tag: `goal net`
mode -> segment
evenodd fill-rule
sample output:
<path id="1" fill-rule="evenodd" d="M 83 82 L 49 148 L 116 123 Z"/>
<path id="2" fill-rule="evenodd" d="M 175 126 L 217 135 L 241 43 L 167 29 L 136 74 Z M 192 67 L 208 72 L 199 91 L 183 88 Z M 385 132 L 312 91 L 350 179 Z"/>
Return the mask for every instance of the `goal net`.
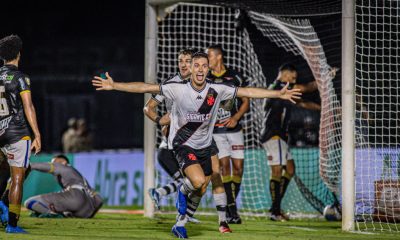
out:
<path id="1" fill-rule="evenodd" d="M 399 114 L 400 70 L 399 66 L 400 60 L 399 49 L 400 27 L 399 23 L 400 7 L 400 2 L 387 0 L 379 1 L 356 0 L 355 30 L 355 65 L 356 69 L 355 88 L 355 122 L 357 143 L 355 152 L 356 162 L 356 201 L 355 206 L 357 226 L 360 230 L 381 230 L 399 231 L 400 213 L 400 156 L 399 151 L 400 137 L 399 133 L 400 123 Z"/>
<path id="2" fill-rule="evenodd" d="M 340 161 L 340 147 L 333 144 L 338 141 L 340 124 L 337 120 L 337 110 L 340 114 L 340 105 L 334 92 L 332 77 L 329 73 L 331 68 L 328 64 L 319 39 L 309 21 L 305 20 L 292 20 L 275 17 L 265 14 L 249 11 L 248 16 L 252 23 L 265 37 L 263 44 L 270 44 L 277 48 L 282 48 L 292 57 L 300 56 L 305 65 L 310 67 L 313 77 L 317 80 L 322 102 L 321 130 L 320 141 L 327 150 L 320 150 L 317 146 L 292 148 L 292 153 L 296 166 L 296 175 L 290 185 L 282 203 L 283 209 L 292 213 L 311 214 L 321 213 L 325 206 L 334 202 L 334 197 L 329 189 L 322 180 L 319 171 L 333 174 L 326 174 L 328 186 L 333 190 L 337 189 L 338 167 L 337 161 Z M 241 11 L 233 8 L 201 4 L 185 3 L 180 3 L 167 8 L 165 17 L 159 22 L 158 35 L 158 81 L 162 81 L 177 72 L 177 52 L 184 48 L 193 48 L 199 50 L 205 50 L 209 45 L 220 44 L 226 52 L 225 64 L 240 72 L 249 82 L 249 86 L 266 87 L 275 79 L 267 79 L 260 64 L 258 55 L 247 28 L 243 23 Z M 258 216 L 264 216 L 268 211 L 271 205 L 269 190 L 269 168 L 267 164 L 266 153 L 263 149 L 260 142 L 260 135 L 265 111 L 262 100 L 250 99 L 250 110 L 245 116 L 242 122 L 245 138 L 245 165 L 240 196 L 238 202 L 241 213 Z M 202 211 L 214 213 L 211 191 L 202 199 Z M 157 185 L 163 185 L 170 180 L 159 167 L 157 173 Z M 162 202 L 163 209 L 173 209 L 173 197 Z M 319 166 L 319 158 L 325 159 L 324 165 Z M 165 109 L 161 105 L 159 114 L 165 113 Z M 157 138 L 160 142 L 160 131 Z"/>

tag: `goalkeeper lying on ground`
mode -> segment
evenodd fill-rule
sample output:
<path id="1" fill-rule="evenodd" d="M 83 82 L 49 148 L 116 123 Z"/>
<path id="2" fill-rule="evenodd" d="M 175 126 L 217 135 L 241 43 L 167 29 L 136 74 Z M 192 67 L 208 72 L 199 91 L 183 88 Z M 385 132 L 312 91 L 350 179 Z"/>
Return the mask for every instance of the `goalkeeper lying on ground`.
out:
<path id="1" fill-rule="evenodd" d="M 50 163 L 31 163 L 30 165 L 32 170 L 50 173 L 55 176 L 56 179 L 62 188 L 62 192 L 45 194 L 34 196 L 25 201 L 25 207 L 31 210 L 39 216 L 61 216 L 83 218 L 90 218 L 95 215 L 102 205 L 102 199 L 89 185 L 84 177 L 74 168 L 69 165 L 69 161 L 67 157 L 63 155 L 59 155 L 54 157 Z"/>

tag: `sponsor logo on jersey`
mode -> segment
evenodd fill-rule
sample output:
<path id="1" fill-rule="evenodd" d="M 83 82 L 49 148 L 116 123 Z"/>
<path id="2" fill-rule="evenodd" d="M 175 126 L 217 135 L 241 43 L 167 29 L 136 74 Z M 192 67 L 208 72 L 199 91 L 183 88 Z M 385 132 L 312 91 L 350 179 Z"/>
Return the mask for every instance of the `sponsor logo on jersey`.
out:
<path id="1" fill-rule="evenodd" d="M 211 114 L 210 113 L 206 114 L 201 114 L 197 112 L 190 112 L 186 114 L 186 120 L 189 122 L 203 122 L 209 120 L 211 118 Z"/>
<path id="2" fill-rule="evenodd" d="M 9 124 L 12 118 L 12 116 L 10 116 L 0 121 L 0 135 L 3 135 L 5 131 L 9 126 Z"/>
<path id="3" fill-rule="evenodd" d="M 215 101 L 215 99 L 213 95 L 214 94 L 210 94 L 208 95 L 207 96 L 207 104 L 210 106 L 214 105 Z"/>
<path id="4" fill-rule="evenodd" d="M 226 80 L 232 80 L 234 78 L 232 77 L 225 77 Z"/>
<path id="5" fill-rule="evenodd" d="M 197 160 L 197 156 L 196 158 L 195 154 L 191 153 L 188 154 L 188 159 L 193 161 Z"/>
<path id="6" fill-rule="evenodd" d="M 202 98 L 201 94 L 200 96 L 199 94 L 196 99 L 199 100 L 203 99 Z"/>
<path id="7" fill-rule="evenodd" d="M 232 145 L 232 150 L 244 150 L 244 145 Z"/>

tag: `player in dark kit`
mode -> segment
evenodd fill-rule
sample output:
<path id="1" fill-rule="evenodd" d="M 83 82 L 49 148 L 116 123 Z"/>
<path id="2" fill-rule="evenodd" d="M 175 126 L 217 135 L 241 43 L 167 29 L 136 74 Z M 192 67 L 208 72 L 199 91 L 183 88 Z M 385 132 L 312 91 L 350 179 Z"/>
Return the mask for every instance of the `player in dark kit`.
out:
<path id="1" fill-rule="evenodd" d="M 31 210 L 40 217 L 43 216 L 48 217 L 60 215 L 68 217 L 85 218 L 92 218 L 101 207 L 103 203 L 101 198 L 90 186 L 87 181 L 76 169 L 69 165 L 69 161 L 67 157 L 63 155 L 56 155 L 50 163 L 31 163 L 31 169 L 38 171 L 52 174 L 56 179 L 62 188 L 62 192 L 51 193 L 34 196 L 25 201 L 25 207 L 30 210 Z"/>
<path id="2" fill-rule="evenodd" d="M 187 238 L 186 228 L 184 227 L 188 220 L 186 216 L 187 200 L 188 196 L 195 194 L 201 197 L 205 192 L 211 177 L 212 171 L 212 162 L 211 158 L 215 157 L 212 150 L 213 146 L 212 133 L 216 119 L 218 108 L 221 101 L 237 97 L 244 97 L 265 98 L 269 97 L 286 99 L 292 101 L 301 97 L 297 89 L 289 90 L 285 87 L 280 91 L 273 91 L 257 88 L 238 88 L 221 84 L 217 84 L 206 81 L 206 75 L 209 69 L 209 64 L 207 55 L 203 53 L 195 53 L 192 58 L 191 69 L 191 80 L 186 82 L 168 82 L 160 85 L 156 84 L 149 84 L 141 82 L 131 82 L 127 83 L 115 82 L 107 73 L 107 80 L 97 76 L 91 81 L 96 90 L 116 90 L 137 93 L 159 93 L 175 103 L 170 115 L 170 134 L 168 140 L 168 144 L 173 147 L 176 156 L 180 166 L 186 177 L 178 191 L 177 208 L 180 215 L 172 229 L 173 234 L 180 238 Z"/>
<path id="3" fill-rule="evenodd" d="M 289 150 L 288 143 L 288 130 L 291 111 L 294 104 L 287 101 L 282 101 L 278 99 L 267 99 L 266 106 L 266 115 L 264 119 L 261 141 L 267 153 L 268 164 L 271 169 L 270 190 L 272 202 L 271 213 L 271 220 L 276 221 L 285 221 L 289 219 L 281 210 L 281 202 L 292 177 L 295 173 L 295 167 L 294 162 Z M 277 79 L 267 88 L 273 90 L 279 90 L 283 88 L 288 84 L 290 89 L 294 87 L 304 92 L 316 91 L 317 87 L 315 81 L 305 84 L 296 84 L 297 76 L 296 68 L 291 64 L 284 64 L 279 69 L 279 74 Z M 299 101 L 297 106 L 313 110 L 320 110 L 320 105 L 312 102 Z"/>
<path id="4" fill-rule="evenodd" d="M 28 76 L 18 70 L 18 66 L 20 58 L 20 51 L 22 47 L 22 41 L 17 35 L 11 35 L 0 40 L 0 56 L 4 61 L 4 66 L 0 68 L 0 146 L 7 158 L 11 171 L 11 182 L 9 196 L 9 204 L 7 224 L 5 231 L 8 233 L 26 233 L 23 229 L 17 226 L 21 208 L 22 191 L 25 172 L 29 165 L 29 159 L 31 150 L 35 150 L 35 154 L 41 150 L 41 139 L 36 117 L 36 113 L 32 102 L 30 88 L 30 80 Z M 0 206 L 3 211 L 2 215 L 6 214 L 5 206 Z"/>
<path id="5" fill-rule="evenodd" d="M 243 116 L 249 109 L 249 99 L 245 97 L 240 98 L 230 99 L 222 102 L 218 111 L 217 119 L 213 133 L 213 137 L 219 150 L 218 156 L 220 165 L 222 180 L 227 196 L 227 219 L 228 223 L 241 224 L 241 219 L 237 213 L 236 200 L 240 190 L 241 181 L 243 173 L 244 153 L 244 139 L 241 125 L 239 122 Z M 246 87 L 248 84 L 236 71 L 224 65 L 224 52 L 221 46 L 215 45 L 209 47 L 207 51 L 210 64 L 210 70 L 208 77 L 211 81 L 237 87 Z"/>

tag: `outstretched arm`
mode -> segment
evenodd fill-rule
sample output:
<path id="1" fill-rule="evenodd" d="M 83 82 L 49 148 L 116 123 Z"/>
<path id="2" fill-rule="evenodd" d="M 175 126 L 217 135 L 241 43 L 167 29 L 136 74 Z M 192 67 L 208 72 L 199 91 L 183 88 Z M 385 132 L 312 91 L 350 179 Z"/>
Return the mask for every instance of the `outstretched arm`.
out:
<path id="1" fill-rule="evenodd" d="M 30 163 L 31 169 L 34 170 L 55 175 L 62 174 L 62 173 L 67 171 L 68 167 L 65 166 L 59 163 L 41 162 L 39 163 Z"/>
<path id="2" fill-rule="evenodd" d="M 92 85 L 97 88 L 95 89 L 98 90 L 114 90 L 127 92 L 138 93 L 160 93 L 160 86 L 157 84 L 150 84 L 142 82 L 130 82 L 126 83 L 120 82 L 114 82 L 110 76 L 107 71 L 106 73 L 106 79 L 96 76 L 92 80 Z"/>
<path id="3" fill-rule="evenodd" d="M 237 95 L 238 97 L 259 98 L 278 98 L 291 101 L 291 102 L 296 103 L 296 100 L 301 98 L 300 96 L 302 95 L 299 89 L 296 89 L 288 90 L 289 82 L 283 89 L 279 90 L 271 90 L 260 88 L 256 88 L 252 87 L 244 88 L 239 87 L 237 91 Z"/>

